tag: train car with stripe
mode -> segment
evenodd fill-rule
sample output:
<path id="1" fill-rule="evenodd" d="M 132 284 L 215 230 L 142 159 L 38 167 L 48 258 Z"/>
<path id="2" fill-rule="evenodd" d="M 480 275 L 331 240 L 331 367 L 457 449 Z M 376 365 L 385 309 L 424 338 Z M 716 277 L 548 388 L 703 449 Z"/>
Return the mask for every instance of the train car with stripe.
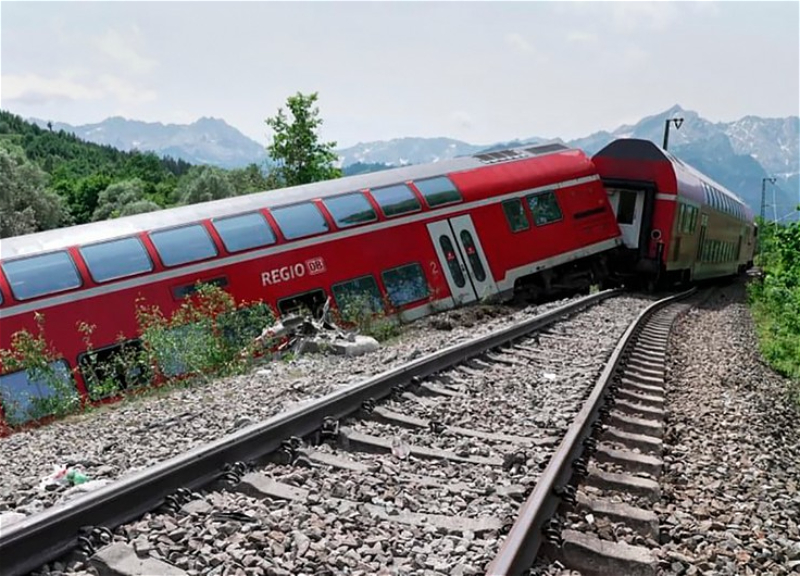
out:
<path id="1" fill-rule="evenodd" d="M 92 344 L 106 359 L 137 342 L 136 301 L 157 306 L 168 317 L 200 283 L 212 283 L 225 288 L 238 302 L 263 300 L 281 315 L 303 306 L 316 309 L 330 297 L 336 305 L 355 293 L 374 295 L 374 301 L 389 303 L 385 311 L 407 321 L 439 310 L 486 298 L 507 299 L 520 290 L 537 293 L 580 289 L 607 276 L 606 256 L 623 242 L 596 167 L 583 152 L 555 144 L 488 153 L 259 193 L 5 239 L 0 244 L 0 348 L 9 349 L 13 335 L 23 329 L 36 334 L 36 314 L 45 317 L 46 336 L 62 358 L 54 368 L 76 374 L 76 388 L 85 398 L 87 389 L 78 367 L 86 350 L 79 324 L 93 325 Z M 30 382 L 27 371 L 0 374 L 0 394 L 19 403 L 22 391 L 38 387 L 41 395 L 49 394 L 43 382 Z"/>
<path id="2" fill-rule="evenodd" d="M 741 198 L 699 171 L 650 141 L 635 139 L 620 139 L 609 144 L 591 158 L 607 189 L 624 242 L 623 262 L 617 265 L 617 271 L 629 277 L 638 278 L 644 286 L 683 284 L 698 280 L 734 275 L 752 266 L 757 231 L 754 222 L 754 215 Z"/>

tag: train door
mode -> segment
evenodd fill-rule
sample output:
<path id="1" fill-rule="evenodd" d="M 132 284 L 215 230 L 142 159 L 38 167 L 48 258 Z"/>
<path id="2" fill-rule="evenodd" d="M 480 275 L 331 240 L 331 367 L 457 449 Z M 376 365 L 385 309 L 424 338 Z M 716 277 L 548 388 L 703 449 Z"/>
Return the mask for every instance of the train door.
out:
<path id="1" fill-rule="evenodd" d="M 622 236 L 623 242 L 626 247 L 633 249 L 639 248 L 643 211 L 644 207 L 645 193 L 643 190 L 633 190 L 614 188 L 609 188 L 609 201 L 615 213 Z"/>
<path id="2" fill-rule="evenodd" d="M 439 260 L 451 290 L 452 296 L 456 305 L 467 303 L 497 293 L 497 287 L 493 279 L 478 236 L 470 216 L 466 215 L 430 223 L 427 225 Z"/>

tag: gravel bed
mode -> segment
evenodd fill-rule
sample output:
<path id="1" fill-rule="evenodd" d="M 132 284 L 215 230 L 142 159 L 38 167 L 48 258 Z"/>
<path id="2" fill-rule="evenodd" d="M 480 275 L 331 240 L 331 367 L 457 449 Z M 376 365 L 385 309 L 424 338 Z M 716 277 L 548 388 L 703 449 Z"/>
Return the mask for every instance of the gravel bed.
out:
<path id="1" fill-rule="evenodd" d="M 786 400 L 787 381 L 770 370 L 760 359 L 743 283 L 739 282 L 719 291 L 705 304 L 677 323 L 668 364 L 667 400 L 668 412 L 665 440 L 665 469 L 662 481 L 663 498 L 658 510 L 662 527 L 663 574 L 714 575 L 741 574 L 800 575 L 800 411 Z"/>
<path id="2" fill-rule="evenodd" d="M 645 540 L 618 524 L 570 514 L 579 529 L 606 539 L 651 547 L 659 558 L 659 576 L 784 575 L 800 574 L 800 410 L 787 399 L 788 382 L 770 369 L 761 359 L 742 280 L 713 292 L 711 298 L 677 320 L 669 346 L 667 365 L 664 471 L 660 480 L 663 498 L 656 504 L 614 492 L 591 491 L 591 496 L 600 496 L 657 511 L 660 523 L 660 542 Z M 554 576 L 580 575 L 557 564 L 538 563 L 528 574 Z"/>
<path id="3" fill-rule="evenodd" d="M 0 439 L 0 461 L 4 464 L 5 475 L 0 491 L 0 514 L 10 511 L 27 515 L 38 512 L 77 493 L 80 488 L 57 487 L 51 491 L 39 487 L 41 480 L 52 474 L 55 466 L 77 467 L 93 480 L 107 482 L 152 465 L 219 438 L 243 426 L 266 419 L 304 400 L 316 398 L 441 348 L 488 333 L 563 305 L 570 299 L 520 309 L 509 306 L 478 306 L 450 311 L 407 325 L 400 336 L 384 344 L 378 351 L 359 357 L 348 358 L 323 354 L 306 355 L 290 361 L 265 361 L 246 374 L 178 387 L 127 400 Z"/>

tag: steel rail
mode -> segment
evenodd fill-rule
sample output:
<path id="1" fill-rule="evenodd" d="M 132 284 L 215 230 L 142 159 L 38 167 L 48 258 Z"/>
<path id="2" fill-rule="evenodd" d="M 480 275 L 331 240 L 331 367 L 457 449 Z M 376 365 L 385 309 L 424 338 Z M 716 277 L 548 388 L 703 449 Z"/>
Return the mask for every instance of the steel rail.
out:
<path id="1" fill-rule="evenodd" d="M 521 574 L 533 564 L 544 539 L 543 529 L 561 503 L 560 489 L 568 485 L 574 473 L 573 463 L 580 458 L 584 448 L 584 441 L 591 436 L 594 423 L 598 420 L 600 411 L 615 375 L 627 358 L 629 348 L 654 313 L 672 303 L 694 294 L 698 289 L 692 289 L 660 300 L 650 305 L 637 316 L 620 339 L 588 398 L 565 435 L 556 452 L 552 457 L 535 487 L 520 510 L 516 519 L 495 558 L 487 569 L 486 576 L 515 576 Z"/>
<path id="2" fill-rule="evenodd" d="M 608 298 L 621 294 L 621 290 L 607 290 L 580 299 L 515 325 L 460 344 L 448 347 L 372 377 L 358 384 L 339 390 L 310 403 L 275 416 L 114 482 L 96 491 L 55 506 L 12 525 L 0 535 L 0 574 L 11 576 L 22 575 L 60 557 L 78 546 L 79 538 L 87 527 L 103 527 L 111 529 L 140 517 L 163 504 L 166 498 L 181 488 L 195 490 L 222 477 L 226 466 L 238 462 L 254 461 L 278 450 L 286 439 L 306 436 L 318 430 L 327 416 L 338 420 L 359 409 L 365 401 L 379 399 L 391 394 L 396 387 L 408 383 L 413 377 L 424 378 L 557 321 L 567 314 L 574 314 Z"/>

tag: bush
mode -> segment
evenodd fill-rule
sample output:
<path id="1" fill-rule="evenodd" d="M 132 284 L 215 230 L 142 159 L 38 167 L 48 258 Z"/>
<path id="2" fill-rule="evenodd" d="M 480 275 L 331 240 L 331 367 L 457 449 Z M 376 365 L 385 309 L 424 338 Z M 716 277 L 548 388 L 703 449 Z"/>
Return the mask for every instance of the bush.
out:
<path id="1" fill-rule="evenodd" d="M 191 375 L 236 373 L 248 367 L 258 349 L 254 340 L 265 327 L 274 324 L 275 317 L 270 307 L 261 302 L 236 304 L 232 296 L 217 286 L 198 284 L 194 291 L 172 315 L 166 317 L 157 306 L 149 306 L 139 301 L 136 310 L 140 333 L 140 340 L 127 340 L 120 334 L 119 345 L 95 351 L 91 338 L 96 327 L 83 322 L 78 323 L 78 331 L 82 334 L 86 350 L 77 369 L 82 371 L 90 401 L 96 401 L 118 396 L 132 388 L 151 383 L 155 374 L 162 380 Z M 0 395 L 6 422 L 13 426 L 52 415 L 61 416 L 78 410 L 81 405 L 72 374 L 60 359 L 62 355 L 52 348 L 45 338 L 44 317 L 37 314 L 38 333 L 34 335 L 25 330 L 14 333 L 10 350 L 0 350 L 0 374 L 6 375 Z M 28 380 L 12 376 L 19 371 L 25 371 Z"/>
<path id="2" fill-rule="evenodd" d="M 340 308 L 338 316 L 341 323 L 356 327 L 360 333 L 374 338 L 379 341 L 384 341 L 399 334 L 400 330 L 398 321 L 388 318 L 383 310 L 387 303 L 382 303 L 372 293 L 365 292 L 360 294 L 355 294 L 348 297 Z"/>
<path id="3" fill-rule="evenodd" d="M 757 262 L 764 272 L 762 282 L 753 282 L 748 287 L 748 293 L 758 333 L 761 351 L 765 359 L 779 372 L 791 378 L 796 382 L 790 392 L 800 404 L 800 224 L 796 223 L 788 226 L 761 225 L 761 247 Z"/>

